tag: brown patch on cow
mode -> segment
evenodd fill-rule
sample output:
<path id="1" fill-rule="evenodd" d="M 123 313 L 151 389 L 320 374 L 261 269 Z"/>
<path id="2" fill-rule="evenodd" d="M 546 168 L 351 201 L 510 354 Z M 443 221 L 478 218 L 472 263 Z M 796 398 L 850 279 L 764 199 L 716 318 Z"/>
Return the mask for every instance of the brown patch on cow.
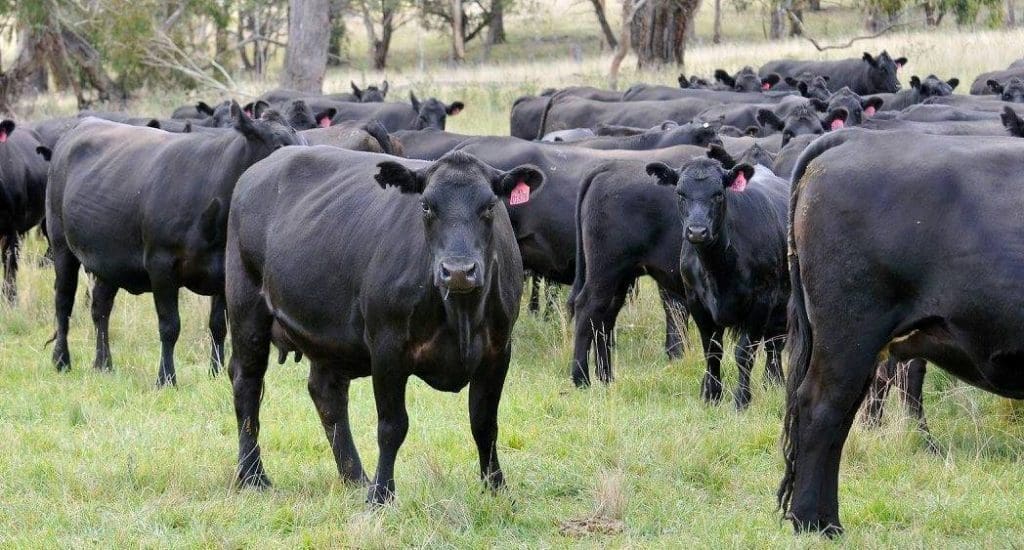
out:
<path id="1" fill-rule="evenodd" d="M 440 337 L 441 331 L 437 330 L 428 340 L 418 343 L 410 344 L 409 353 L 413 361 L 419 362 L 424 360 L 432 355 L 436 346 L 437 339 Z"/>

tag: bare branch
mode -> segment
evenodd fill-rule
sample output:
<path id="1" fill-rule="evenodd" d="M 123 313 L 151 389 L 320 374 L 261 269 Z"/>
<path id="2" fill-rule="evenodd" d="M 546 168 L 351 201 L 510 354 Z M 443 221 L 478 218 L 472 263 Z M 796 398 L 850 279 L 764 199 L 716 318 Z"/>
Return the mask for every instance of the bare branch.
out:
<path id="1" fill-rule="evenodd" d="M 791 9 L 785 9 L 786 12 L 792 23 L 798 30 L 801 36 L 807 40 L 819 51 L 848 48 L 858 41 L 871 39 L 879 37 L 895 29 L 903 27 L 909 26 L 909 23 L 891 23 L 877 32 L 870 35 L 853 37 L 843 44 L 829 45 L 822 46 L 817 40 L 808 34 L 798 16 Z"/>

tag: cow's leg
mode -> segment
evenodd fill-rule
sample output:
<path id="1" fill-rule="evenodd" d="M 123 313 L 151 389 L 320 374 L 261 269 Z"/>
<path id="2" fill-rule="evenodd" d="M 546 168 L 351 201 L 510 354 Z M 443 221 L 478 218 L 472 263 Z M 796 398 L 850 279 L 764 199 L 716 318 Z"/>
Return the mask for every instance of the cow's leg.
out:
<path id="1" fill-rule="evenodd" d="M 595 338 L 596 357 L 597 363 L 595 368 L 600 381 L 607 384 L 614 380 L 611 352 L 615 342 L 614 330 L 618 314 L 628 298 L 628 288 L 623 288 L 618 292 L 613 294 L 602 319 L 599 323 L 601 330 L 596 331 Z"/>
<path id="2" fill-rule="evenodd" d="M 538 289 L 540 282 L 540 277 L 533 273 L 529 274 L 531 290 L 528 305 L 528 311 L 533 314 L 537 314 L 540 309 L 539 302 Z"/>
<path id="3" fill-rule="evenodd" d="M 494 368 L 478 370 L 476 375 L 471 379 L 469 387 L 469 410 L 472 432 L 478 450 L 481 478 L 491 490 L 497 490 L 504 486 L 505 482 L 498 458 L 496 445 L 498 429 L 497 418 L 500 399 L 511 356 L 511 348 L 507 347 L 504 353 L 495 363 Z"/>
<path id="4" fill-rule="evenodd" d="M 878 363 L 868 392 L 864 415 L 864 420 L 869 426 L 876 427 L 881 425 L 885 407 L 885 401 L 892 386 L 895 382 L 898 363 L 894 358 L 890 357 Z"/>
<path id="5" fill-rule="evenodd" d="M 331 446 L 340 476 L 346 481 L 364 484 L 368 482 L 352 437 L 348 413 L 350 380 L 344 377 L 335 366 L 314 361 L 309 372 L 308 390 L 317 410 L 327 438 Z"/>
<path id="6" fill-rule="evenodd" d="M 754 337 L 747 333 L 742 333 L 737 341 L 735 349 L 735 358 L 738 369 L 738 385 L 734 396 L 737 409 L 742 410 L 747 408 L 751 400 L 751 395 L 750 382 L 752 369 L 755 361 L 757 350 L 759 346 L 760 338 Z"/>
<path id="7" fill-rule="evenodd" d="M 855 336 L 843 329 L 839 337 L 827 338 L 816 335 L 807 372 L 793 394 L 789 395 L 786 431 L 791 447 L 787 456 L 787 484 L 791 484 L 789 515 L 798 531 L 813 530 L 832 536 L 841 534 L 842 528 L 839 518 L 838 483 L 841 453 L 858 409 L 868 390 L 875 370 L 877 355 L 887 340 L 885 334 L 877 330 L 872 333 L 862 330 Z M 868 327 L 867 323 L 852 322 L 845 327 Z M 868 318 L 875 322 L 881 315 L 873 315 Z"/>
<path id="8" fill-rule="evenodd" d="M 395 493 L 394 468 L 399 448 L 403 443 L 408 430 L 408 418 L 405 402 L 405 395 L 408 375 L 397 368 L 401 360 L 392 353 L 373 353 L 373 380 L 374 394 L 378 417 L 378 435 L 379 456 L 376 474 L 368 492 L 367 501 L 372 504 L 384 504 L 394 499 Z"/>
<path id="9" fill-rule="evenodd" d="M 227 372 L 231 379 L 239 441 L 238 469 L 235 473 L 239 485 L 260 488 L 268 487 L 271 483 L 263 467 L 258 439 L 260 428 L 260 407 L 270 347 L 272 318 L 260 293 L 258 279 L 254 280 L 248 277 L 237 255 L 229 242 L 226 258 L 226 271 L 233 275 L 226 286 L 227 297 L 231 308 L 232 322 L 230 326 L 232 342 L 232 354 Z"/>
<path id="10" fill-rule="evenodd" d="M 74 305 L 76 295 L 80 264 L 78 258 L 70 251 L 62 233 L 53 241 L 55 278 L 54 286 L 55 292 L 55 306 L 56 328 L 54 339 L 53 362 L 58 371 L 66 370 L 71 368 L 71 359 L 67 340 L 70 318 Z"/>
<path id="11" fill-rule="evenodd" d="M 17 294 L 16 279 L 18 267 L 18 260 L 20 249 L 20 240 L 18 234 L 13 232 L 2 239 L 3 243 L 2 249 L 4 266 L 3 294 L 7 304 L 14 305 L 17 303 Z"/>
<path id="12" fill-rule="evenodd" d="M 161 347 L 161 356 L 157 382 L 157 386 L 176 385 L 176 377 L 174 361 L 174 349 L 180 333 L 180 322 L 178 302 L 178 288 L 172 287 L 154 287 L 153 292 L 157 312 Z"/>
<path id="13" fill-rule="evenodd" d="M 915 358 L 900 365 L 897 379 L 904 401 L 909 413 L 917 420 L 917 429 L 925 439 L 929 451 L 936 454 L 942 454 L 942 449 L 931 433 L 927 423 L 923 408 L 923 387 L 926 370 L 926 360 L 919 358 Z"/>
<path id="14" fill-rule="evenodd" d="M 665 315 L 666 323 L 665 350 L 670 359 L 678 359 L 682 357 L 685 350 L 685 329 L 689 315 L 684 302 L 670 294 L 659 286 L 659 294 Z"/>
<path id="15" fill-rule="evenodd" d="M 100 279 L 96 278 L 93 286 L 92 295 L 91 314 L 96 334 L 96 353 L 93 367 L 98 370 L 113 370 L 112 359 L 109 343 L 109 326 L 110 316 L 114 305 L 118 287 L 104 282 Z"/>
<path id="16" fill-rule="evenodd" d="M 211 375 L 216 376 L 224 363 L 225 352 L 224 348 L 227 331 L 227 324 L 226 301 L 224 294 L 218 294 L 211 297 L 211 306 L 208 324 L 211 335 Z"/>
<path id="17" fill-rule="evenodd" d="M 572 367 L 572 380 L 577 387 L 584 387 L 590 384 L 588 353 L 592 342 L 595 347 L 597 364 L 596 368 L 599 379 L 606 382 L 611 379 L 612 368 L 610 349 L 615 320 L 627 296 L 628 284 L 622 281 L 626 278 L 611 273 L 611 277 L 602 277 L 601 281 L 590 280 L 580 291 L 575 300 L 574 357 Z"/>
<path id="18" fill-rule="evenodd" d="M 708 312 L 699 307 L 693 307 L 690 312 L 699 331 L 706 364 L 706 371 L 701 388 L 701 396 L 707 403 L 720 403 L 722 393 L 721 370 L 721 362 L 723 354 L 723 341 L 725 332 L 723 328 L 716 325 Z"/>
<path id="19" fill-rule="evenodd" d="M 782 354 L 785 344 L 785 335 L 779 334 L 768 338 L 764 340 L 764 348 L 766 353 L 764 386 L 767 388 L 771 386 L 782 386 L 784 383 L 784 378 L 782 366 Z"/>

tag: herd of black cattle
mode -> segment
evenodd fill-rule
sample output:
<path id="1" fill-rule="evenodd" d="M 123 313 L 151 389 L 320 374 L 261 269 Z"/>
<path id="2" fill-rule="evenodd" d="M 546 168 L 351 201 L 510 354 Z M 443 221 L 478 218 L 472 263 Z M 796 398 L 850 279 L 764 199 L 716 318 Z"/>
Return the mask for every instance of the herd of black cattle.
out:
<path id="1" fill-rule="evenodd" d="M 882 400 L 895 379 L 925 431 L 920 394 L 926 359 L 984 390 L 1024 399 L 1024 285 L 1024 120 L 1024 60 L 978 77 L 968 95 L 952 95 L 959 80 L 912 76 L 903 90 L 897 76 L 907 60 L 882 54 L 834 62 L 777 61 L 708 79 L 680 76 L 678 86 L 636 85 L 623 92 L 576 86 L 517 99 L 511 109 L 511 137 L 446 133 L 445 120 L 467 107 L 434 99 L 386 102 L 387 85 L 316 97 L 278 89 L 243 107 L 232 101 L 183 107 L 167 120 L 94 112 L 17 127 L 9 119 L 0 123 L 0 218 L 7 299 L 15 303 L 19 238 L 42 224 L 55 272 L 56 333 L 52 360 L 60 371 L 72 367 L 67 337 L 81 266 L 93 277 L 91 313 L 96 330 L 95 369 L 111 369 L 108 324 L 117 291 L 154 294 L 161 346 L 158 384 L 175 384 L 173 350 L 179 334 L 178 293 L 182 287 L 211 298 L 212 370 L 220 369 L 229 319 L 233 351 L 229 365 L 239 436 L 239 483 L 269 486 L 258 444 L 260 399 L 272 344 L 280 361 L 306 356 L 311 364 L 308 387 L 343 478 L 369 484 L 370 503 L 394 498 L 394 461 L 408 429 L 404 387 L 410 374 L 445 392 L 469 387 L 470 417 L 483 480 L 495 490 L 505 483 L 496 452 L 497 415 L 526 273 L 549 284 L 572 285 L 568 305 L 576 326 L 571 378 L 579 386 L 590 384 L 589 352 L 594 349 L 599 380 L 611 381 L 615 320 L 640 275 L 655 279 L 666 311 L 666 353 L 682 354 L 681 329 L 691 317 L 700 334 L 707 366 L 700 396 L 719 402 L 724 332 L 736 333 L 737 408 L 749 404 L 753 358 L 763 342 L 767 384 L 783 384 L 781 353 L 788 339 L 790 358 L 783 438 L 786 469 L 777 498 L 797 529 L 839 534 L 838 475 L 842 446 L 866 395 L 870 420 L 879 420 Z M 347 418 L 349 382 L 371 375 L 377 409 L 380 456 L 373 481 L 364 474 Z"/>

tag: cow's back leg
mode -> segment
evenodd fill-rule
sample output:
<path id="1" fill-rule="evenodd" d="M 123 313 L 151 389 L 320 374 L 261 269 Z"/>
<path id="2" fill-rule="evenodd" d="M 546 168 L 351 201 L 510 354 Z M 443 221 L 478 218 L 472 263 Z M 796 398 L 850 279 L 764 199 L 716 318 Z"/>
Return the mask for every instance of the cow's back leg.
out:
<path id="1" fill-rule="evenodd" d="M 689 316 L 684 301 L 674 296 L 659 286 L 658 290 L 666 321 L 665 346 L 665 351 L 668 357 L 673 360 L 681 358 L 685 350 L 686 340 L 686 327 Z"/>
<path id="2" fill-rule="evenodd" d="M 55 296 L 55 310 L 56 330 L 54 336 L 54 347 L 52 358 L 54 364 L 58 371 L 66 370 L 71 368 L 71 358 L 67 340 L 70 318 L 74 306 L 79 274 L 80 262 L 70 249 L 66 241 L 60 224 L 51 219 L 50 226 L 51 243 L 54 259 L 55 280 L 54 284 Z"/>
<path id="3" fill-rule="evenodd" d="M 511 356 L 511 348 L 507 347 L 503 354 L 488 368 L 479 368 L 469 383 L 469 410 L 472 432 L 478 450 L 481 478 L 490 489 L 496 490 L 504 486 L 505 482 L 498 458 L 496 445 L 498 429 L 497 421 L 499 404 Z"/>
<path id="4" fill-rule="evenodd" d="M 272 318 L 260 294 L 258 285 L 246 275 L 241 273 L 240 261 L 231 254 L 230 245 L 226 260 L 228 273 L 237 275 L 229 279 L 226 290 L 230 313 L 232 320 L 230 327 L 232 346 L 232 353 L 228 368 L 228 374 L 231 379 L 239 442 L 238 466 L 236 477 L 238 484 L 259 488 L 270 486 L 270 481 L 263 467 L 258 439 L 260 428 L 260 407 L 270 349 Z"/>
<path id="5" fill-rule="evenodd" d="M 340 370 L 334 365 L 314 361 L 310 369 L 308 384 L 308 390 L 316 408 L 335 459 L 340 477 L 349 482 L 366 484 L 368 480 L 363 470 L 359 455 L 353 440 L 349 418 L 349 394 L 350 380 L 342 375 Z"/>
<path id="6" fill-rule="evenodd" d="M 618 272 L 601 272 L 594 270 L 601 275 L 590 277 L 579 291 L 575 299 L 574 355 L 571 371 L 572 380 L 577 387 L 583 387 L 590 384 L 589 355 L 591 344 L 596 348 L 597 372 L 600 379 L 606 381 L 611 375 L 610 334 L 614 327 L 615 319 L 625 300 L 629 286 L 629 278 Z"/>
<path id="7" fill-rule="evenodd" d="M 216 376 L 224 363 L 225 351 L 225 340 L 227 332 L 227 323 L 226 300 L 224 294 L 218 294 L 211 297 L 210 314 L 209 313 L 208 325 L 211 336 L 211 375 Z"/>
<path id="8" fill-rule="evenodd" d="M 897 381 L 909 414 L 917 420 L 917 429 L 925 439 L 929 451 L 936 454 L 942 454 L 942 447 L 931 433 L 927 423 L 923 407 L 923 387 L 926 370 L 926 360 L 919 358 L 915 358 L 900 365 Z"/>
<path id="9" fill-rule="evenodd" d="M 537 274 L 530 272 L 529 277 L 530 285 L 531 289 L 528 304 L 528 311 L 533 314 L 537 314 L 540 310 L 538 290 L 540 283 L 540 278 Z"/>
<path id="10" fill-rule="evenodd" d="M 394 468 L 398 452 L 406 436 L 408 429 L 408 417 L 405 400 L 408 375 L 402 364 L 403 360 L 400 356 L 400 336 L 392 335 L 379 335 L 374 338 L 377 349 L 371 350 L 372 362 L 374 395 L 378 417 L 378 427 L 377 434 L 379 450 L 379 459 L 374 479 L 368 492 L 367 501 L 372 504 L 384 504 L 394 499 L 395 493 Z"/>
<path id="11" fill-rule="evenodd" d="M 747 333 L 741 333 L 739 338 L 735 346 L 735 358 L 737 365 L 739 375 L 737 388 L 734 395 L 736 409 L 743 410 L 747 408 L 751 400 L 751 393 L 750 384 L 751 374 L 760 342 L 760 338 L 751 335 Z"/>
<path id="12" fill-rule="evenodd" d="M 878 319 L 885 318 L 879 312 L 866 315 L 849 314 L 845 322 L 830 318 L 820 323 L 815 335 L 808 368 L 794 394 L 788 397 L 789 419 L 786 428 L 791 447 L 787 460 L 787 477 L 791 474 L 792 489 L 789 514 L 797 530 L 815 530 L 833 536 L 843 532 L 839 517 L 838 492 L 839 469 L 842 450 L 859 407 L 870 386 L 877 362 L 877 355 L 888 340 L 888 334 L 877 326 Z"/>
<path id="13" fill-rule="evenodd" d="M 153 292 L 158 319 L 158 324 L 161 347 L 161 356 L 157 380 L 157 386 L 176 385 L 176 375 L 174 361 L 174 349 L 180 333 L 180 320 L 178 299 L 179 289 L 173 285 L 154 287 Z"/>
<path id="14" fill-rule="evenodd" d="M 93 367 L 98 370 L 111 370 L 113 366 L 109 342 L 109 326 L 110 316 L 114 305 L 118 287 L 104 282 L 100 279 L 96 278 L 93 285 L 92 294 L 91 314 L 96 334 L 96 353 Z"/>
<path id="15" fill-rule="evenodd" d="M 864 415 L 864 420 L 869 426 L 876 427 L 881 425 L 884 414 L 886 398 L 896 379 L 898 362 L 893 357 L 889 357 L 877 364 L 873 379 L 868 392 Z"/>
<path id="16" fill-rule="evenodd" d="M 16 282 L 20 249 L 20 239 L 16 231 L 2 238 L 2 251 L 4 267 L 3 292 L 4 298 L 8 304 L 13 305 L 17 304 L 17 289 Z"/>

